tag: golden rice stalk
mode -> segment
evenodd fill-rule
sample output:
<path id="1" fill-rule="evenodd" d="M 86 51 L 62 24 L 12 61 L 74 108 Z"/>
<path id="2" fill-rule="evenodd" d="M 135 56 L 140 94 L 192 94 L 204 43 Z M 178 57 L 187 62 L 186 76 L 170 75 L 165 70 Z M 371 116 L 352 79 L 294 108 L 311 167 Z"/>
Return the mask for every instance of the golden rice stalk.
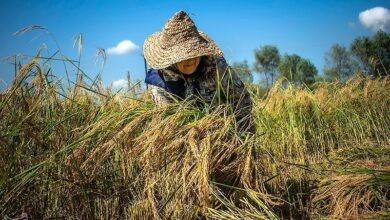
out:
<path id="1" fill-rule="evenodd" d="M 39 68 L 39 66 L 36 60 L 34 59 L 32 59 L 21 68 L 16 75 L 16 78 L 20 79 L 23 76 L 27 73 L 32 70 L 32 68 L 36 67 Z"/>
<path id="2" fill-rule="evenodd" d="M 83 170 L 91 170 L 92 175 L 101 163 L 112 151 L 118 144 L 123 142 L 126 138 L 126 134 L 127 135 L 134 129 L 140 126 L 150 114 L 146 114 L 143 116 L 141 116 L 137 118 L 129 123 L 120 131 L 113 137 L 110 140 L 103 144 L 94 148 L 85 161 L 82 165 L 81 168 Z"/>
<path id="3" fill-rule="evenodd" d="M 388 177 L 381 178 L 376 176 L 376 174 L 351 174 L 347 175 L 338 175 L 325 179 L 320 182 L 320 187 L 317 191 L 318 194 L 314 197 L 313 201 L 318 204 L 327 201 L 327 204 L 321 207 L 332 216 L 340 218 L 354 219 L 365 213 L 379 208 L 388 205 L 389 202 L 387 197 L 389 192 L 385 188 L 389 186 Z M 387 172 L 390 172 L 390 169 L 386 168 Z M 384 195 L 382 190 L 386 193 Z"/>

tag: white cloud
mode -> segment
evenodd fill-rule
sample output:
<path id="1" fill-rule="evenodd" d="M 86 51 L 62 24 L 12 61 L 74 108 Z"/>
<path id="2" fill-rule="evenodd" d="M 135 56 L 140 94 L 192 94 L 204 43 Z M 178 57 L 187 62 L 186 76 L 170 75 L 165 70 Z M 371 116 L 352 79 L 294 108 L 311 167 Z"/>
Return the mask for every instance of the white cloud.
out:
<path id="1" fill-rule="evenodd" d="M 127 89 L 128 83 L 127 85 L 128 81 L 123 79 L 120 79 L 115 81 L 112 83 L 112 85 L 114 89 L 118 89 L 122 88 Z"/>
<path id="2" fill-rule="evenodd" d="M 385 30 L 390 24 L 390 13 L 389 9 L 382 7 L 376 7 L 369 9 L 359 13 L 359 19 L 360 21 L 365 27 L 373 29 L 375 31 L 382 29 L 380 30 Z"/>
<path id="3" fill-rule="evenodd" d="M 138 50 L 139 48 L 140 47 L 131 41 L 129 40 L 123 40 L 114 47 L 108 48 L 107 51 L 108 54 L 119 55 L 121 55 Z"/>

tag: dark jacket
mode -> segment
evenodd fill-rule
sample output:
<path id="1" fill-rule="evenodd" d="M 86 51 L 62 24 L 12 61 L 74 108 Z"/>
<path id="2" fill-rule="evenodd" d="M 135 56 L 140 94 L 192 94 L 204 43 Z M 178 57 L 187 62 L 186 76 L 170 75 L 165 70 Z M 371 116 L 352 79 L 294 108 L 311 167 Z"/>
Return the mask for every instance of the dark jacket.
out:
<path id="1" fill-rule="evenodd" d="M 161 70 L 150 69 L 145 79 L 145 82 L 151 91 L 155 103 L 160 106 L 168 104 L 176 100 L 182 100 L 184 99 L 192 101 L 199 107 L 203 107 L 206 105 L 213 107 L 226 103 L 232 104 L 240 130 L 248 130 L 249 126 L 253 130 L 253 125 L 251 112 L 252 108 L 252 101 L 249 94 L 244 85 L 235 72 L 226 62 L 223 57 L 204 56 L 201 60 L 195 72 L 190 75 L 183 75 L 173 66 Z"/>

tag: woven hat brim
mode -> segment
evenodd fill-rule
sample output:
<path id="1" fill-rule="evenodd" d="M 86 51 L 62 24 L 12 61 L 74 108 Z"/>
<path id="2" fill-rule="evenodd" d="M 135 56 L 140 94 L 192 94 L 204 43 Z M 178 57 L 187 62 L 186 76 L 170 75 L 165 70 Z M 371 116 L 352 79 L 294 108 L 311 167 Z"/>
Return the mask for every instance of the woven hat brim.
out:
<path id="1" fill-rule="evenodd" d="M 163 48 L 160 41 L 161 37 L 161 32 L 157 32 L 151 35 L 145 40 L 143 49 L 145 58 L 147 62 L 152 68 L 157 69 L 162 69 L 170 66 L 178 62 L 200 56 L 212 55 L 222 57 L 223 53 L 213 40 L 206 34 L 200 31 L 199 30 L 200 37 L 204 39 L 192 38 L 177 44 L 170 47 Z"/>

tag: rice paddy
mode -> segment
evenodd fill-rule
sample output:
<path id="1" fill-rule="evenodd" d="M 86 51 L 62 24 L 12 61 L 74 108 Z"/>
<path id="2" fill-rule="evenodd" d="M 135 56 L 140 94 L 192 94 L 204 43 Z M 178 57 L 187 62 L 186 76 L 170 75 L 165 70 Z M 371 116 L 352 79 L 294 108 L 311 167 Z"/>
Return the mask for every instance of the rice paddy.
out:
<path id="1" fill-rule="evenodd" d="M 346 82 L 318 83 L 311 89 L 290 84 L 284 80 L 280 80 L 264 95 L 256 85 L 248 85 L 254 103 L 253 114 L 257 132 L 253 134 L 236 131 L 234 118 L 225 104 L 216 109 L 206 108 L 202 110 L 192 107 L 191 103 L 183 102 L 160 108 L 155 106 L 147 92 L 137 96 L 124 92 L 116 93 L 102 86 L 99 80 L 84 81 L 81 72 L 74 86 L 65 86 L 63 82 L 52 77 L 52 73 L 40 59 L 34 58 L 19 68 L 12 84 L 0 94 L 0 215 L 6 219 L 24 216 L 34 219 L 355 219 L 390 218 L 390 79 L 357 77 Z"/>

